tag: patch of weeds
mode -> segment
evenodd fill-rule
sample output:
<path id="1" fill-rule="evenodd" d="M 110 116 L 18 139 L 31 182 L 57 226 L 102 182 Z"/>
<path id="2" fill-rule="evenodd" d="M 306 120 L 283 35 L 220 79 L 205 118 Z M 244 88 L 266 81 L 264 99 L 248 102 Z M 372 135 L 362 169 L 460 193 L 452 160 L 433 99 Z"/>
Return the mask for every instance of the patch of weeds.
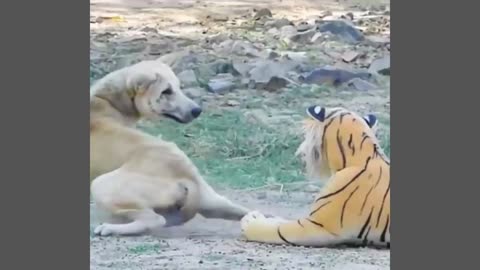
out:
<path id="1" fill-rule="evenodd" d="M 159 244 L 143 244 L 132 247 L 130 247 L 129 246 L 128 251 L 135 254 L 154 253 L 158 253 L 160 250 L 162 246 Z"/>
<path id="2" fill-rule="evenodd" d="M 243 114 L 237 111 L 225 111 L 218 112 L 207 112 L 195 121 L 187 125 L 182 125 L 169 121 L 165 121 L 158 125 L 143 128 L 148 132 L 155 135 L 160 135 L 163 139 L 175 142 L 193 161 L 199 167 L 200 171 L 208 181 L 227 186 L 241 188 L 260 186 L 265 184 L 267 180 L 282 183 L 303 180 L 302 168 L 299 158 L 294 156 L 295 151 L 300 143 L 300 138 L 289 133 L 283 129 L 275 129 L 258 124 L 250 124 Z"/>

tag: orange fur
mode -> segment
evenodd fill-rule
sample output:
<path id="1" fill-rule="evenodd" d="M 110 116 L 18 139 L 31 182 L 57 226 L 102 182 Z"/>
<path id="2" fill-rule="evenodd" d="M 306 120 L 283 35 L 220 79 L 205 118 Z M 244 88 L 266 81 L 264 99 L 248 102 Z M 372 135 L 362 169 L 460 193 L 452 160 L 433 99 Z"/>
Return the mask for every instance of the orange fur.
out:
<path id="1" fill-rule="evenodd" d="M 276 244 L 287 244 L 310 246 L 327 246 L 337 244 L 360 244 L 390 247 L 390 162 L 379 145 L 373 129 L 376 123 L 370 123 L 354 113 L 342 108 L 332 108 L 321 111 L 319 106 L 309 108 L 311 119 L 305 120 L 305 140 L 299 148 L 298 153 L 302 154 L 309 175 L 318 177 L 330 176 L 324 187 L 318 195 L 311 207 L 310 214 L 306 217 L 290 221 L 277 218 L 268 218 L 257 211 L 252 211 L 242 219 L 242 229 L 247 240 L 252 241 Z"/>

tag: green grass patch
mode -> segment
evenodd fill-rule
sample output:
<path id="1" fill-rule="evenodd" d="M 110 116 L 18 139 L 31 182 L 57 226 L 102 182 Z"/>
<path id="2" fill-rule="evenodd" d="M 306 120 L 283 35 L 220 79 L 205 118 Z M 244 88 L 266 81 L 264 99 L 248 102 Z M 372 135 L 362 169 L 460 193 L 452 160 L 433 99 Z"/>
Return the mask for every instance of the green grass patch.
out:
<path id="1" fill-rule="evenodd" d="M 164 139 L 175 142 L 192 159 L 206 179 L 210 182 L 236 188 L 243 188 L 260 186 L 270 182 L 286 183 L 294 181 L 303 180 L 302 168 L 299 159 L 294 154 L 300 142 L 300 138 L 284 132 L 261 125 L 255 125 L 248 122 L 241 112 L 224 110 L 220 112 L 206 112 L 198 119 L 187 125 L 181 125 L 172 121 L 163 121 L 160 125 L 144 127 L 147 132 L 156 135 L 160 135 Z"/>
<path id="2" fill-rule="evenodd" d="M 271 183 L 287 183 L 304 180 L 303 167 L 298 157 L 295 157 L 294 153 L 301 142 L 301 138 L 290 133 L 281 127 L 273 128 L 258 124 L 250 124 L 240 111 L 224 110 L 225 111 L 206 112 L 198 119 L 187 125 L 182 125 L 168 120 L 156 125 L 141 127 L 150 134 L 157 135 L 166 140 L 175 142 L 193 161 L 198 167 L 203 176 L 211 183 L 234 188 L 243 188 L 256 187 Z M 383 130 L 378 136 L 387 155 L 390 155 L 389 133 Z"/>
<path id="3" fill-rule="evenodd" d="M 160 250 L 162 246 L 159 244 L 143 244 L 132 247 L 130 247 L 129 246 L 128 251 L 135 254 L 154 253 L 158 253 Z"/>

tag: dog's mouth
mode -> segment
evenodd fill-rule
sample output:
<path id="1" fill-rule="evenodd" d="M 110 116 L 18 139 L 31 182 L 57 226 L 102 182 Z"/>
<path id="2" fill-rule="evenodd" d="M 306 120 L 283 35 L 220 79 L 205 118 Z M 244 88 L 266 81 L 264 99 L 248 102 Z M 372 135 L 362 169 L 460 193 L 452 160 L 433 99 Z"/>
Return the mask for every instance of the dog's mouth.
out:
<path id="1" fill-rule="evenodd" d="M 162 115 L 168 118 L 172 119 L 177 122 L 180 123 L 185 124 L 190 122 L 188 121 L 187 121 L 176 116 L 171 114 L 165 113 Z"/>

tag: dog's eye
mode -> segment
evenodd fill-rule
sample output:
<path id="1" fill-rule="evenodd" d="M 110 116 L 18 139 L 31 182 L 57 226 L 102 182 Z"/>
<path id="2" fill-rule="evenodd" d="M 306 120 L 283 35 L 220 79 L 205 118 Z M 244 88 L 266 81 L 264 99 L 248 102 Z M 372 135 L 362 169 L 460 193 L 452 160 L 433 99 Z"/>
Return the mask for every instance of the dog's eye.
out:
<path id="1" fill-rule="evenodd" d="M 165 89 L 162 93 L 162 94 L 166 95 L 170 95 L 173 94 L 173 90 L 170 88 Z"/>

